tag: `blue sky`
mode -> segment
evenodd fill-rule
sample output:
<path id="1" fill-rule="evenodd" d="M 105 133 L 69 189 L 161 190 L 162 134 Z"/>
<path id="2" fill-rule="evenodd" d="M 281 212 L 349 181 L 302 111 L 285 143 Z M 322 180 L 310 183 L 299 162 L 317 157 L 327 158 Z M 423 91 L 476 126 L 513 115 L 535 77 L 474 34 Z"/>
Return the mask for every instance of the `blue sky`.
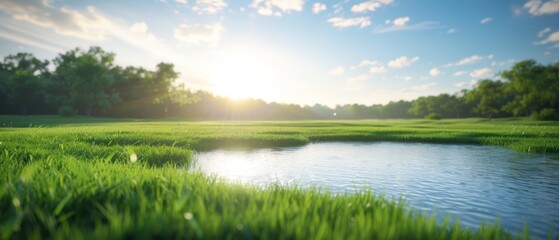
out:
<path id="1" fill-rule="evenodd" d="M 330 105 L 352 103 L 373 104 L 442 93 L 454 93 L 470 88 L 480 79 L 493 78 L 519 60 L 534 59 L 545 65 L 559 61 L 559 0 L 462 1 L 364 0 L 319 1 L 297 0 L 167 0 L 123 1 L 1 0 L 0 5 L 0 56 L 21 52 L 31 52 L 40 58 L 53 59 L 59 53 L 78 47 L 100 46 L 106 50 L 117 53 L 117 64 L 139 66 L 151 69 L 159 62 L 173 62 L 181 74 L 180 81 L 192 89 L 201 89 L 236 98 L 249 97 L 261 98 L 267 101 L 302 104 L 320 103 Z"/>

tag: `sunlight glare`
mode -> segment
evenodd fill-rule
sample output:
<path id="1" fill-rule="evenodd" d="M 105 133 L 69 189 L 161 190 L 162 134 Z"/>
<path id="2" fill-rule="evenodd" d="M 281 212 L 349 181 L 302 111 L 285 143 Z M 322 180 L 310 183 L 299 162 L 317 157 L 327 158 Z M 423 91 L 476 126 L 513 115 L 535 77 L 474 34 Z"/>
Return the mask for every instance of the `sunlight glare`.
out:
<path id="1" fill-rule="evenodd" d="M 247 98 L 260 98 L 264 99 L 269 98 L 271 91 L 271 84 L 272 84 L 270 67 L 256 49 L 248 48 L 239 48 L 232 52 L 219 55 L 218 59 L 215 64 L 210 75 L 210 79 L 211 83 L 214 87 L 213 91 L 219 95 L 230 97 L 234 99 Z"/>

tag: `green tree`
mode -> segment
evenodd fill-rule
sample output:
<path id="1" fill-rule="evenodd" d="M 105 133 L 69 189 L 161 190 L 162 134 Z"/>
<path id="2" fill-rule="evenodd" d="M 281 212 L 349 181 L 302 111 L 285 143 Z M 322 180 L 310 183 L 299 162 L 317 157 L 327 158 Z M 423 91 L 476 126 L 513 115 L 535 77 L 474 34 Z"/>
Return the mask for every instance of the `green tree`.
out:
<path id="1" fill-rule="evenodd" d="M 92 47 L 87 51 L 83 51 L 78 48 L 59 55 L 54 61 L 56 67 L 53 78 L 52 84 L 49 89 L 49 101 L 59 107 L 68 106 L 75 108 L 90 117 L 96 110 L 105 111 L 115 103 L 119 102 L 120 98 L 117 92 L 112 90 L 112 86 L 116 80 L 113 68 L 114 54 L 105 51 L 98 47 Z"/>
<path id="2" fill-rule="evenodd" d="M 429 101 L 428 97 L 420 97 L 411 102 L 411 106 L 408 110 L 408 113 L 417 116 L 423 117 L 427 116 L 430 112 L 429 105 Z"/>
<path id="3" fill-rule="evenodd" d="M 507 89 L 514 98 L 504 106 L 504 110 L 515 115 L 536 115 L 541 111 L 545 109 L 557 109 L 558 105 L 559 80 L 558 71 L 559 73 L 558 64 L 546 66 L 539 65 L 533 60 L 526 60 L 517 63 L 508 71 L 501 72 L 502 78 L 508 80 L 509 85 Z"/>
<path id="4" fill-rule="evenodd" d="M 157 69 L 153 75 L 153 79 L 152 83 L 154 86 L 150 89 L 152 89 L 153 103 L 157 105 L 161 105 L 165 118 L 168 118 L 169 112 L 173 106 L 182 106 L 187 104 L 193 102 L 197 101 L 197 98 L 189 91 L 184 88 L 184 85 L 179 85 L 175 86 L 174 84 L 176 80 L 179 76 L 179 73 L 174 70 L 174 65 L 167 63 L 160 63 L 157 65 Z"/>
<path id="5" fill-rule="evenodd" d="M 4 95 L 6 102 L 13 108 L 19 110 L 20 114 L 26 115 L 32 107 L 36 107 L 44 102 L 44 87 L 46 75 L 48 74 L 48 61 L 41 61 L 29 53 L 19 53 L 15 55 L 10 55 L 5 58 L 1 68 L 0 78 L 4 79 L 0 82 L 0 95 Z"/>
<path id="6" fill-rule="evenodd" d="M 468 92 L 465 96 L 467 102 L 475 104 L 473 110 L 474 112 L 485 116 L 489 118 L 503 113 L 503 107 L 511 100 L 511 96 L 506 92 L 507 84 L 500 81 L 494 81 L 486 79 L 479 82 L 476 88 Z"/>
<path id="7" fill-rule="evenodd" d="M 413 117 L 408 112 L 411 107 L 411 102 L 409 101 L 399 100 L 401 101 L 392 101 L 385 105 L 382 110 L 382 116 L 385 118 L 408 118 Z"/>

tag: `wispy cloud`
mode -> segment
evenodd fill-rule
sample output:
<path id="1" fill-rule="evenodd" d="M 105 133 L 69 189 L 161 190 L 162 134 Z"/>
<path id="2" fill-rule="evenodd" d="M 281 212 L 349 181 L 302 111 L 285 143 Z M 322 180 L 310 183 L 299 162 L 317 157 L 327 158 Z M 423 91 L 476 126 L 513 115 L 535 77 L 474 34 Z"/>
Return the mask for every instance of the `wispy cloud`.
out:
<path id="1" fill-rule="evenodd" d="M 481 20 L 480 21 L 481 24 L 485 24 L 491 22 L 493 19 L 490 17 L 486 17 L 488 18 L 484 18 Z"/>
<path id="2" fill-rule="evenodd" d="M 258 14 L 268 16 L 281 16 L 285 13 L 288 13 L 294 11 L 302 11 L 304 4 L 304 0 L 253 0 L 251 7 L 256 9 Z"/>
<path id="3" fill-rule="evenodd" d="M 17 35 L 19 34 L 14 34 L 0 29 L 0 38 L 6 39 L 11 41 L 16 42 L 23 44 L 41 49 L 47 50 L 53 52 L 63 52 L 64 50 L 63 48 L 55 46 L 51 44 L 46 43 L 43 41 L 35 40 L 28 38 Z"/>
<path id="4" fill-rule="evenodd" d="M 559 42 L 559 31 L 555 31 L 557 32 L 552 33 L 546 38 L 540 41 L 534 43 L 534 44 L 539 45 L 544 45 L 552 43 L 556 43 Z"/>
<path id="5" fill-rule="evenodd" d="M 322 3 L 317 2 L 313 4 L 312 8 L 312 12 L 315 14 L 317 14 L 323 11 L 327 10 L 327 6 L 326 5 Z"/>
<path id="6" fill-rule="evenodd" d="M 351 9 L 352 12 L 361 13 L 367 12 L 370 11 L 374 11 L 383 6 L 391 4 L 394 0 L 370 0 L 368 1 L 362 2 L 358 4 L 353 5 Z"/>
<path id="7" fill-rule="evenodd" d="M 106 39 L 108 33 L 107 28 L 111 26 L 111 21 L 98 12 L 93 6 L 88 6 L 85 11 L 79 11 L 67 7 L 55 8 L 48 5 L 44 2 L 32 1 L 32 3 L 26 1 L 4 0 L 0 2 L 0 9 L 11 15 L 13 19 L 45 28 L 51 29 L 57 33 L 62 35 L 75 37 L 86 40 L 101 40 Z"/>
<path id="8" fill-rule="evenodd" d="M 175 28 L 174 33 L 175 38 L 180 41 L 188 44 L 195 45 L 206 44 L 210 46 L 215 46 L 219 42 L 223 28 L 220 22 L 215 24 L 181 24 Z"/>
<path id="9" fill-rule="evenodd" d="M 429 30 L 445 28 L 440 23 L 431 21 L 425 21 L 427 22 L 422 22 L 420 23 L 402 26 L 390 25 L 392 26 L 383 26 L 375 28 L 373 32 L 376 33 L 385 33 L 389 32 L 406 31 L 412 31 Z"/>
<path id="10" fill-rule="evenodd" d="M 360 67 L 369 66 L 373 66 L 378 65 L 381 63 L 379 62 L 374 60 L 370 60 L 364 59 L 366 60 L 361 61 L 358 66 Z"/>
<path id="11" fill-rule="evenodd" d="M 453 28 L 449 29 L 448 29 L 447 33 L 450 34 L 457 32 L 457 30 Z"/>
<path id="12" fill-rule="evenodd" d="M 461 88 L 472 87 L 477 85 L 479 81 L 477 80 L 472 80 L 468 82 L 459 82 L 455 84 L 455 86 Z"/>
<path id="13" fill-rule="evenodd" d="M 345 68 L 342 66 L 338 66 L 330 70 L 328 74 L 334 76 L 336 76 L 341 75 L 345 73 Z"/>
<path id="14" fill-rule="evenodd" d="M 528 10 L 528 11 L 531 15 L 540 16 L 538 15 L 552 14 L 559 13 L 559 0 L 551 0 L 547 1 L 537 0 L 530 0 L 524 4 L 524 8 Z"/>
<path id="15" fill-rule="evenodd" d="M 165 50 L 164 46 L 156 36 L 148 31 L 148 26 L 143 22 L 139 22 L 131 25 L 122 20 L 109 17 L 96 10 L 93 6 L 87 6 L 84 10 L 75 9 L 65 6 L 60 8 L 53 6 L 51 2 L 47 1 L 30 0 L 28 1 L 4 0 L 0 2 L 0 10 L 11 16 L 13 23 L 6 25 L 22 24 L 26 24 L 17 31 L 23 34 L 16 38 L 13 35 L 10 39 L 14 41 L 29 45 L 34 41 L 22 35 L 34 35 L 34 30 L 40 28 L 62 37 L 76 38 L 90 42 L 98 42 L 105 41 L 109 39 L 118 39 L 128 44 L 156 54 L 164 54 L 170 52 Z M 52 47 L 44 47 L 45 44 L 38 45 L 34 44 L 36 46 L 43 46 L 43 49 L 52 50 Z M 6 29 L 10 26 L 4 26 Z M 8 34 L 4 34 L 7 38 Z"/>
<path id="16" fill-rule="evenodd" d="M 389 61 L 388 66 L 392 67 L 393 68 L 401 68 L 409 66 L 415 62 L 419 60 L 419 57 L 417 56 L 409 58 L 406 56 L 402 56 L 393 60 Z"/>
<path id="17" fill-rule="evenodd" d="M 227 7 L 227 3 L 223 0 L 196 0 L 195 4 L 192 8 L 193 11 L 198 13 L 199 14 L 214 14 L 222 10 Z"/>
<path id="18" fill-rule="evenodd" d="M 548 27 L 549 28 L 546 28 L 538 32 L 538 37 L 541 37 L 539 38 L 546 36 L 544 35 L 552 30 Z"/>
<path id="19" fill-rule="evenodd" d="M 492 72 L 492 70 L 488 68 L 480 68 L 482 69 L 477 69 L 471 72 L 470 75 L 473 78 L 482 78 L 491 76 Z"/>
<path id="20" fill-rule="evenodd" d="M 361 28 L 367 27 L 367 26 L 371 25 L 372 21 L 371 23 L 370 17 L 366 17 L 348 18 L 335 17 L 333 18 L 328 19 L 328 23 L 337 28 L 345 28 L 349 27 L 358 26 Z"/>
<path id="21" fill-rule="evenodd" d="M 408 17 L 400 17 L 393 20 L 395 21 L 392 21 L 393 25 L 398 27 L 402 27 L 405 26 L 408 21 L 410 21 L 410 18 Z"/>
<path id="22" fill-rule="evenodd" d="M 386 73 L 387 71 L 387 69 L 383 66 L 374 66 L 369 69 L 369 73 L 374 74 L 382 73 Z"/>
<path id="23" fill-rule="evenodd" d="M 484 59 L 484 57 L 482 56 L 476 55 L 472 55 L 472 56 L 464 58 L 454 63 L 449 63 L 444 65 L 444 67 L 448 67 L 457 66 L 467 65 L 474 64 Z M 491 55 L 488 56 L 489 60 L 490 59 L 494 57 Z"/>

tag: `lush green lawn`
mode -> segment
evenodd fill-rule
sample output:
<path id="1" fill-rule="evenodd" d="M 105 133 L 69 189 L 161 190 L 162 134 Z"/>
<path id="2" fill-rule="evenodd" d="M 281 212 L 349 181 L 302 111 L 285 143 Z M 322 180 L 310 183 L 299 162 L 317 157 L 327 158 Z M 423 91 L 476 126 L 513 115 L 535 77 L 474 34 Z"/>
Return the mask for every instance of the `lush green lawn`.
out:
<path id="1" fill-rule="evenodd" d="M 519 119 L 486 120 L 474 119 L 431 121 L 424 120 L 325 121 L 273 122 L 204 122 L 150 121 L 79 118 L 0 116 L 0 239 L 11 238 L 149 238 L 159 237 L 176 238 L 191 237 L 216 238 L 338 238 L 379 239 L 394 238 L 451 239 L 508 238 L 512 237 L 498 226 L 486 226 L 477 231 L 466 230 L 458 224 L 438 223 L 432 218 L 413 213 L 403 206 L 375 195 L 365 188 L 361 194 L 335 196 L 324 191 L 277 187 L 263 189 L 226 183 L 184 170 L 191 160 L 193 152 L 222 147 L 271 147 L 300 145 L 315 141 L 400 141 L 481 144 L 504 146 L 520 151 L 533 152 L 559 152 L 559 122 L 536 122 Z M 132 163 L 133 156 L 137 156 L 137 162 Z"/>

